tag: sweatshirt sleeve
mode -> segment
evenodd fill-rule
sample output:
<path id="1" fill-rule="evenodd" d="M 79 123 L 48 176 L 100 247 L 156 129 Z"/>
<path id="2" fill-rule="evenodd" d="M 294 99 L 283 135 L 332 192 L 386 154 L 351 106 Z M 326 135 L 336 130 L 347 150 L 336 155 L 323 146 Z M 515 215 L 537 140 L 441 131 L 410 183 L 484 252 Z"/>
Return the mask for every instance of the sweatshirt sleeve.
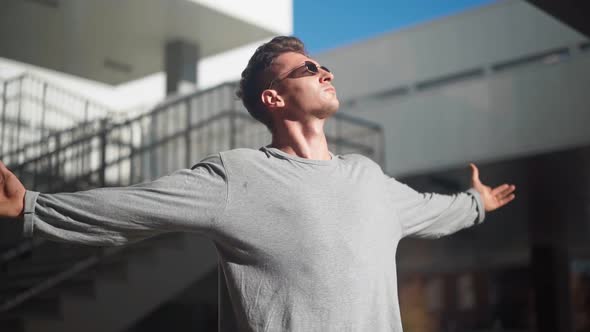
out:
<path id="1" fill-rule="evenodd" d="M 485 212 L 479 193 L 473 188 L 466 191 L 452 195 L 444 195 L 432 193 L 420 193 L 392 178 L 388 178 L 389 187 L 402 230 L 402 237 L 409 236 L 429 238 L 437 238 L 454 233 L 460 230 L 484 222 Z"/>
<path id="2" fill-rule="evenodd" d="M 206 235 L 215 227 L 216 219 L 224 211 L 227 195 L 227 177 L 219 156 L 214 156 L 205 159 L 190 169 L 183 169 L 153 181 L 127 187 L 102 188 L 72 193 L 44 194 L 28 190 L 25 195 L 24 226 L 25 236 L 39 236 L 52 240 L 94 245 L 119 245 L 136 241 L 167 232 L 185 231 L 202 233 Z"/>

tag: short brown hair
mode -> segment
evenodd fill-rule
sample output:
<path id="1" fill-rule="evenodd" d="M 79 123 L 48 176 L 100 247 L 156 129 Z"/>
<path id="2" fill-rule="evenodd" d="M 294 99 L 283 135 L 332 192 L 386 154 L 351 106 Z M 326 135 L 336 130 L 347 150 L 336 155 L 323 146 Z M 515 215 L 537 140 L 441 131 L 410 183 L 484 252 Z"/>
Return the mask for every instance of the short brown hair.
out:
<path id="1" fill-rule="evenodd" d="M 283 53 L 294 52 L 307 55 L 304 44 L 301 40 L 296 37 L 290 36 L 278 36 L 257 48 L 257 49 L 250 59 L 247 66 L 242 72 L 239 89 L 236 94 L 242 101 L 244 106 L 253 117 L 264 124 L 270 129 L 272 129 L 272 123 L 271 118 L 260 100 L 260 95 L 269 83 L 266 73 L 275 59 Z"/>

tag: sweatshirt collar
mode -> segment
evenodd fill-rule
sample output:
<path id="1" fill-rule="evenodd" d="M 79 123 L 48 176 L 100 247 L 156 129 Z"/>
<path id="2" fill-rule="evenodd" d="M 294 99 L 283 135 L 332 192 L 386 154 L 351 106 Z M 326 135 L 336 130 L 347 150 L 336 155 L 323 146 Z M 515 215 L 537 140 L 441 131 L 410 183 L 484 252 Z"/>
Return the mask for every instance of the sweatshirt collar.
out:
<path id="1" fill-rule="evenodd" d="M 324 160 L 310 159 L 304 158 L 294 155 L 289 154 L 279 149 L 270 146 L 263 146 L 260 150 L 264 152 L 268 155 L 271 155 L 278 158 L 295 161 L 296 162 L 319 165 L 332 165 L 336 163 L 339 157 L 329 152 L 331 159 L 329 160 Z"/>

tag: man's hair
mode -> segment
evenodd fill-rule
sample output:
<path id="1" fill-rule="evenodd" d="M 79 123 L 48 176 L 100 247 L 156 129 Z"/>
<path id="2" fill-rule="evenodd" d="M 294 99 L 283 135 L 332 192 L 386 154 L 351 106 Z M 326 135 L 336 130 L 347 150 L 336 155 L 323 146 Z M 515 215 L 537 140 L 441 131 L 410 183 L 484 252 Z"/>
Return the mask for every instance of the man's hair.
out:
<path id="1" fill-rule="evenodd" d="M 294 52 L 307 55 L 304 44 L 301 40 L 296 37 L 290 36 L 278 36 L 257 48 L 257 49 L 250 59 L 247 66 L 242 72 L 239 89 L 236 94 L 242 101 L 244 106 L 253 117 L 264 124 L 270 129 L 272 129 L 272 121 L 269 113 L 262 103 L 260 96 L 262 92 L 270 82 L 268 71 L 275 59 L 283 53 Z"/>

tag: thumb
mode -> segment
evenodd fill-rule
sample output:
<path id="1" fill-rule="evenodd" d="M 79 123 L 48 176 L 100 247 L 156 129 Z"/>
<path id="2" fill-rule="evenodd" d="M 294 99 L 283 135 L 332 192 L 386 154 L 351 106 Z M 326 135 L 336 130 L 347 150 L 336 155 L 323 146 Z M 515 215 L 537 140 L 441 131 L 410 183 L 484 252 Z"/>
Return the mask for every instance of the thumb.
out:
<path id="1" fill-rule="evenodd" d="M 477 167 L 474 163 L 470 163 L 470 166 L 472 170 L 472 185 L 475 187 L 481 185 L 481 182 L 479 178 L 479 171 Z"/>
<path id="2" fill-rule="evenodd" d="M 4 176 L 5 175 L 7 174 L 5 173 L 10 173 L 10 172 L 4 163 L 0 160 L 0 175 Z"/>
<path id="3" fill-rule="evenodd" d="M 0 160 L 0 185 L 2 185 L 4 183 L 5 173 L 7 170 L 6 166 Z"/>

